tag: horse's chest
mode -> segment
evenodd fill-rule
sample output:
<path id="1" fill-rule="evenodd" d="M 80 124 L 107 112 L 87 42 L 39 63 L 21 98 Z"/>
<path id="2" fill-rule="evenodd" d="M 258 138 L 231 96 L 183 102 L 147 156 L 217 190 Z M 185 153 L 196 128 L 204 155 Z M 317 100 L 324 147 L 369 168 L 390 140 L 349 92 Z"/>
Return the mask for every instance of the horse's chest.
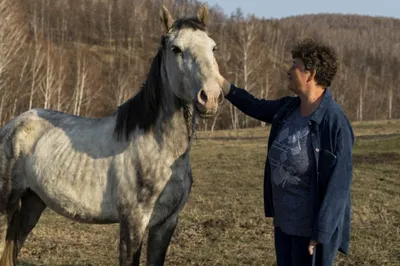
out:
<path id="1" fill-rule="evenodd" d="M 192 175 L 190 166 L 185 167 L 187 168 L 182 169 L 178 172 L 173 172 L 173 173 L 162 191 L 159 195 L 156 201 L 154 206 L 150 223 L 152 225 L 160 223 L 166 220 L 172 216 L 178 214 L 179 212 L 184 206 L 188 199 L 192 184 Z"/>

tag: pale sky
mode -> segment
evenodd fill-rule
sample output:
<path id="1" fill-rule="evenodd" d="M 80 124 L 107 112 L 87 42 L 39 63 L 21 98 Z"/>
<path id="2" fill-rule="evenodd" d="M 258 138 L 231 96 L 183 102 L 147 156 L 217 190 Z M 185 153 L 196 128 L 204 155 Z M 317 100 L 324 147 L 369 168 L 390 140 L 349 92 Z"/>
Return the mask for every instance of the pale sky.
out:
<path id="1" fill-rule="evenodd" d="M 252 13 L 259 17 L 272 18 L 279 18 L 304 14 L 328 13 L 358 14 L 363 15 L 380 16 L 400 18 L 400 0 L 317 0 L 243 0 L 205 0 L 201 2 L 206 2 L 208 6 L 213 6 L 217 4 L 223 9 L 225 14 L 229 15 L 239 7 L 241 8 L 245 15 Z"/>

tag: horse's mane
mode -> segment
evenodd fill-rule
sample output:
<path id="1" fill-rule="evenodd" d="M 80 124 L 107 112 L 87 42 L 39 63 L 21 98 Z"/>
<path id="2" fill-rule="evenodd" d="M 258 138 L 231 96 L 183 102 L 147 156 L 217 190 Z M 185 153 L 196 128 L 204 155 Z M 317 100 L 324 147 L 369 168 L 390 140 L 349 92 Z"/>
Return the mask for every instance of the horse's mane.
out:
<path id="1" fill-rule="evenodd" d="M 152 62 L 150 70 L 146 81 L 139 92 L 133 97 L 118 107 L 117 113 L 116 124 L 114 131 L 119 141 L 124 136 L 127 140 L 130 134 L 137 126 L 147 132 L 155 122 L 157 118 L 161 105 L 161 100 L 162 88 L 160 67 L 162 59 L 162 52 L 160 48 Z"/>
<path id="2" fill-rule="evenodd" d="M 124 136 L 127 140 L 131 132 L 134 131 L 137 126 L 147 132 L 155 123 L 161 107 L 162 90 L 161 71 L 162 55 L 164 47 L 168 37 L 164 35 L 161 41 L 161 47 L 158 51 L 152 62 L 150 70 L 146 81 L 143 85 L 139 93 L 118 107 L 117 113 L 116 124 L 114 131 L 119 141 Z M 173 30 L 189 29 L 206 31 L 206 26 L 196 18 L 186 18 L 175 21 L 171 28 Z"/>
<path id="3" fill-rule="evenodd" d="M 171 27 L 171 31 L 172 30 L 190 29 L 197 30 L 206 31 L 206 25 L 203 23 L 197 18 L 183 18 L 185 19 L 180 19 L 175 21 Z"/>

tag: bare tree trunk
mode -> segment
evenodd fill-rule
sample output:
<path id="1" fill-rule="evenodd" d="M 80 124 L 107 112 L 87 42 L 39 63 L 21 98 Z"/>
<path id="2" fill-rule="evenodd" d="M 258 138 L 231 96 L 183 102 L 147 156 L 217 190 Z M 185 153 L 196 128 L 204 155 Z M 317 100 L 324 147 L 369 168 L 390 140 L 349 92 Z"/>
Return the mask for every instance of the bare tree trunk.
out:
<path id="1" fill-rule="evenodd" d="M 276 40 L 274 45 L 274 49 L 273 49 L 274 51 L 273 66 L 272 66 L 274 70 L 276 68 L 276 64 L 278 57 L 278 47 L 279 49 L 278 41 L 280 38 L 279 30 L 280 29 L 276 28 L 274 33 L 275 37 Z"/>
<path id="2" fill-rule="evenodd" d="M 74 114 L 79 116 L 82 107 L 83 95 L 84 89 L 86 85 L 87 74 L 86 69 L 86 65 L 85 58 L 83 57 L 81 62 L 80 63 L 78 58 L 78 67 L 79 71 L 77 77 L 79 81 L 76 87 L 75 103 L 75 107 Z"/>
<path id="3" fill-rule="evenodd" d="M 3 115 L 4 101 L 5 95 L 2 95 L 1 101 L 0 104 L 0 125 L 3 126 Z"/>
<path id="4" fill-rule="evenodd" d="M 231 117 L 232 129 L 236 130 L 238 128 L 237 125 L 237 112 L 235 107 L 231 104 L 229 106 L 230 115 Z M 237 70 L 235 73 L 235 79 L 234 84 L 237 84 L 238 79 Z"/>
<path id="5" fill-rule="evenodd" d="M 213 121 L 210 129 L 212 133 L 214 131 L 215 127 L 217 121 L 221 110 L 223 106 L 221 106 L 218 110 L 213 119 Z"/>
<path id="6" fill-rule="evenodd" d="M 261 94 L 260 96 L 261 98 L 266 100 L 268 99 L 270 86 L 269 81 L 269 74 L 270 73 L 266 72 L 265 82 L 265 86 L 264 89 L 261 90 Z M 265 127 L 266 125 L 266 123 L 262 121 L 261 122 L 261 127 Z"/>
<path id="7" fill-rule="evenodd" d="M 57 92 L 57 109 L 55 110 L 61 111 L 61 94 L 62 88 L 61 83 L 59 87 L 58 85 Z"/>
<path id="8" fill-rule="evenodd" d="M 231 119 L 232 130 L 233 129 L 235 130 L 236 128 L 235 127 L 234 112 L 233 110 L 234 108 L 232 104 L 230 104 L 229 107 L 229 111 Z"/>
<path id="9" fill-rule="evenodd" d="M 81 56 L 81 52 L 79 47 L 77 53 L 77 74 L 76 72 L 77 78 L 77 82 L 75 87 L 74 108 L 73 114 L 75 115 L 79 115 L 82 103 L 83 97 L 83 91 L 86 84 L 85 84 L 87 77 L 86 68 L 86 64 L 84 56 Z"/>
<path id="10" fill-rule="evenodd" d="M 206 132 L 208 129 L 208 121 L 207 120 L 203 120 L 204 131 Z"/>
<path id="11" fill-rule="evenodd" d="M 284 38 L 281 52 L 281 56 L 280 61 L 283 62 L 285 61 L 285 57 L 286 41 L 287 41 L 286 38 Z"/>
<path id="12" fill-rule="evenodd" d="M 50 76 L 54 73 L 50 73 L 50 71 L 52 67 L 50 61 L 50 46 L 48 43 L 47 47 L 47 51 L 46 72 L 46 82 L 44 90 L 44 108 L 46 109 L 50 108 L 50 92 L 51 88 L 50 87 L 52 84 L 52 78 L 54 77 Z"/>
<path id="13" fill-rule="evenodd" d="M 32 75 L 32 79 L 30 91 L 29 104 L 29 111 L 33 106 L 33 102 L 34 94 L 37 88 L 37 81 L 39 78 L 39 73 L 42 65 L 43 57 L 40 53 L 40 44 L 38 44 L 38 41 L 35 41 L 34 52 L 34 59 L 32 63 L 32 67 L 31 71 Z"/>
<path id="14" fill-rule="evenodd" d="M 388 119 L 391 120 L 392 118 L 393 102 L 393 87 L 391 86 L 389 86 L 388 91 Z"/>
<path id="15" fill-rule="evenodd" d="M 15 98 L 14 101 L 13 107 L 11 115 L 11 117 L 14 117 L 16 113 L 17 106 L 18 98 Z"/>
<path id="16" fill-rule="evenodd" d="M 112 43 L 112 21 L 113 5 L 113 1 L 109 1 L 109 3 L 108 8 L 109 6 L 108 15 L 108 31 L 109 37 L 108 35 L 109 41 L 109 45 L 111 49 Z"/>
<path id="17" fill-rule="evenodd" d="M 239 127 L 239 122 L 237 108 L 235 107 L 233 108 L 234 120 L 234 129 L 238 129 Z M 236 71 L 235 78 L 235 84 L 237 84 L 238 80 L 238 74 Z"/>
<path id="18" fill-rule="evenodd" d="M 361 85 L 360 88 L 359 105 L 359 121 L 363 121 L 364 103 L 364 95 L 367 90 L 368 85 L 369 75 L 370 70 L 368 66 L 366 70 L 365 77 L 364 86 Z"/>
<path id="19" fill-rule="evenodd" d="M 358 111 L 358 119 L 359 121 L 363 121 L 363 88 L 361 85 L 360 89 L 359 100 L 358 108 L 359 106 Z"/>
<path id="20" fill-rule="evenodd" d="M 58 73 L 57 82 L 57 89 L 56 93 L 57 97 L 57 103 L 56 107 L 58 111 L 61 111 L 63 102 L 62 101 L 62 91 L 64 83 L 66 78 L 66 74 L 65 72 L 66 70 L 64 66 L 63 55 L 61 55 L 60 58 Z M 64 101 L 66 100 L 65 98 Z"/>

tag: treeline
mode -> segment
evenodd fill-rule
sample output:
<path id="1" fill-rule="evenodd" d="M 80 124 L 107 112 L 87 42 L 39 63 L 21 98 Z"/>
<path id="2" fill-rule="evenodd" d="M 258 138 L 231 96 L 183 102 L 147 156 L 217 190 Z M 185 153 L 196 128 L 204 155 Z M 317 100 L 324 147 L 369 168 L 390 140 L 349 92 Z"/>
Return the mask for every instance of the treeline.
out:
<path id="1" fill-rule="evenodd" d="M 158 16 L 161 3 L 165 4 L 175 17 L 195 15 L 202 3 L 192 0 L 171 0 L 165 1 L 147 0 L 0 0 L 0 115 L 1 126 L 14 116 L 31 108 L 49 108 L 74 114 L 94 117 L 109 114 L 120 104 L 137 93 L 145 79 L 151 61 L 156 52 L 163 30 Z M 229 16 L 224 15 L 222 10 L 210 7 L 209 33 L 216 41 L 219 47 L 217 57 L 221 72 L 232 82 L 246 89 L 256 96 L 271 99 L 290 94 L 286 87 L 286 71 L 291 61 L 290 52 L 292 45 L 299 39 L 310 37 L 323 40 L 337 48 L 341 65 L 337 76 L 331 88 L 337 101 L 343 106 L 351 120 L 400 119 L 400 80 L 399 76 L 400 62 L 400 20 L 365 16 L 323 14 L 292 17 L 283 19 L 262 19 L 244 15 L 239 9 Z M 216 119 L 203 121 L 200 127 L 207 130 L 250 127 L 261 125 L 258 121 L 248 118 L 225 101 Z"/>

